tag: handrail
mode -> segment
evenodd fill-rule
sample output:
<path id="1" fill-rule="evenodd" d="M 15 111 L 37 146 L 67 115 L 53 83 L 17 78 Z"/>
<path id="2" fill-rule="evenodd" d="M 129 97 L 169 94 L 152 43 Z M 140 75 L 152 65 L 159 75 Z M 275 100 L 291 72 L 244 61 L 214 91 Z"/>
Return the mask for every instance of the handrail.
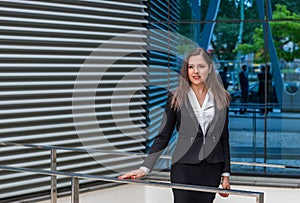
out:
<path id="1" fill-rule="evenodd" d="M 72 178 L 72 203 L 78 203 L 79 201 L 78 194 L 79 196 L 78 178 L 92 179 L 95 180 L 111 182 L 120 183 L 135 184 L 165 188 L 172 188 L 177 189 L 194 191 L 203 192 L 220 193 L 236 195 L 245 196 L 256 197 L 256 203 L 264 203 L 264 193 L 260 192 L 256 192 L 240 190 L 227 190 L 218 188 L 202 186 L 182 184 L 172 183 L 155 182 L 140 180 L 135 180 L 123 179 L 113 178 L 96 175 L 83 174 L 77 173 L 73 173 L 57 171 L 38 169 L 34 169 L 18 167 L 4 166 L 0 166 L 0 169 L 5 170 L 34 173 L 35 174 L 39 174 L 55 176 L 63 176 Z M 55 200 L 52 199 L 52 203 L 57 200 L 55 196 Z"/>
<path id="2" fill-rule="evenodd" d="M 140 153 L 126 152 L 122 151 L 110 150 L 87 149 L 78 148 L 66 147 L 57 146 L 43 145 L 31 144 L 27 144 L 12 142 L 1 142 L 0 145 L 20 146 L 32 148 L 45 149 L 50 149 L 48 150 L 54 149 L 58 150 L 75 151 L 85 153 L 83 152 L 97 153 L 114 154 L 116 155 L 131 156 L 146 157 L 147 155 L 148 154 Z M 238 165 L 257 166 L 261 167 L 278 168 L 285 168 L 296 169 L 300 169 L 300 166 L 283 165 L 279 164 L 258 163 L 252 162 L 235 162 L 231 161 L 230 163 L 234 165 Z M 161 158 L 166 159 L 171 159 L 171 157 L 167 155 L 162 155 Z"/>
<path id="3" fill-rule="evenodd" d="M 4 166 L 0 166 L 0 169 L 5 170 L 24 172 L 28 172 L 36 174 L 42 174 L 51 176 L 51 203 L 57 203 L 57 176 L 66 176 L 71 178 L 71 184 L 72 188 L 71 193 L 72 198 L 72 203 L 79 203 L 79 183 L 78 179 L 81 178 L 97 180 L 109 182 L 122 183 L 138 184 L 150 186 L 179 189 L 185 190 L 207 192 L 216 193 L 220 193 L 236 195 L 247 196 L 251 196 L 256 198 L 256 203 L 264 203 L 264 193 L 260 192 L 255 192 L 239 190 L 226 190 L 217 188 L 202 186 L 170 183 L 154 182 L 147 181 L 141 180 L 133 180 L 113 178 L 108 177 L 85 174 L 64 172 L 56 170 L 56 150 L 69 150 L 85 152 L 102 152 L 100 153 L 116 152 L 109 150 L 89 150 L 83 149 L 71 148 L 52 146 L 41 145 L 27 144 L 23 144 L 11 142 L 2 142 L 0 145 L 4 145 L 23 146 L 27 147 L 43 149 L 47 149 L 51 150 L 51 170 L 37 169 L 26 168 L 20 167 Z M 134 155 L 132 154 L 141 155 L 136 153 L 130 153 L 118 152 L 118 154 L 127 155 Z"/>
<path id="4" fill-rule="evenodd" d="M 12 142 L 1 142 L 0 145 L 4 145 L 19 146 L 34 148 L 41 149 L 47 149 L 51 150 L 52 149 L 60 150 L 73 151 L 82 152 L 101 153 L 119 155 L 126 155 L 143 157 L 147 156 L 143 153 L 138 153 L 128 152 L 113 150 L 108 150 L 90 149 L 77 148 L 65 147 L 57 146 L 43 145 L 31 144 L 27 144 Z"/>
<path id="5" fill-rule="evenodd" d="M 283 168 L 296 169 L 300 169 L 300 166 L 283 165 L 279 164 L 272 164 L 262 163 L 246 162 L 231 162 L 231 164 L 240 165 L 255 166 L 263 167 L 278 168 Z"/>
<path id="6" fill-rule="evenodd" d="M 251 114 L 255 115 L 255 117 L 255 118 L 259 118 L 260 117 L 256 117 L 256 115 L 260 115 L 260 109 L 264 109 L 265 108 L 253 107 L 252 109 L 251 105 L 240 105 L 236 106 L 232 106 L 229 108 L 229 112 L 239 112 L 241 108 L 246 108 L 247 110 L 245 111 Z M 295 113 L 296 114 L 285 112 L 278 114 L 268 115 L 268 118 L 285 119 L 290 119 L 294 120 L 295 119 L 299 119 L 300 117 Z M 231 115 L 232 117 L 236 117 L 238 115 Z M 269 106 L 267 108 L 271 107 L 273 106 Z M 242 116 L 245 117 L 246 115 Z M 250 116 L 249 114 L 248 117 Z M 265 115 L 264 113 L 263 115 Z"/>

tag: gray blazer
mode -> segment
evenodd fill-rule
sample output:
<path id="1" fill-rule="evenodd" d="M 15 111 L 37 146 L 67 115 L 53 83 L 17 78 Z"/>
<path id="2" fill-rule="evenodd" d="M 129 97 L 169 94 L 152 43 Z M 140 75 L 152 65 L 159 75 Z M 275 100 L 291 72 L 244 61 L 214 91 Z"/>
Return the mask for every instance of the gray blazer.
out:
<path id="1" fill-rule="evenodd" d="M 188 98 L 185 99 L 185 103 L 180 110 L 175 110 L 171 108 L 171 101 L 173 96 L 170 92 L 166 105 L 164 118 L 158 134 L 155 139 L 154 143 L 150 149 L 148 156 L 146 157 L 142 166 L 146 167 L 152 170 L 156 161 L 168 144 L 175 127 L 178 133 L 178 138 L 175 150 L 172 159 L 172 163 L 179 163 L 194 164 L 199 163 L 204 159 L 211 163 L 223 163 L 223 172 L 230 172 L 230 155 L 229 144 L 228 121 L 228 110 L 226 109 L 221 110 L 216 108 L 216 103 L 215 106 L 215 115 L 205 135 L 203 133 Z"/>

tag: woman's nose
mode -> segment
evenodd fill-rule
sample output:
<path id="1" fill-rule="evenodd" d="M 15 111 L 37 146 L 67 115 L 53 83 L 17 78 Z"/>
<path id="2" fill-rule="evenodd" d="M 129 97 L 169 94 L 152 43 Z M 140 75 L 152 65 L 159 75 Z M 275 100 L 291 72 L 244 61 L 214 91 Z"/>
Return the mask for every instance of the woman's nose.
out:
<path id="1" fill-rule="evenodd" d="M 194 66 L 196 67 L 193 67 L 195 73 L 198 73 L 199 71 L 198 67 Z"/>

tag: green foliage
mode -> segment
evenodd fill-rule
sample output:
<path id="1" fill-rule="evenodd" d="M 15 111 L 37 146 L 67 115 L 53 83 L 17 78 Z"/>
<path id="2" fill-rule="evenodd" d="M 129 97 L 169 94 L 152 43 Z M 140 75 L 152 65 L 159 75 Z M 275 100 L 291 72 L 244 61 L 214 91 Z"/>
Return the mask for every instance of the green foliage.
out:
<path id="1" fill-rule="evenodd" d="M 270 25 L 272 29 L 272 33 L 274 37 L 274 40 L 278 56 L 278 57 L 283 59 L 287 61 L 293 61 L 295 57 L 296 58 L 299 58 L 300 56 L 299 50 L 300 46 L 300 24 L 299 19 L 300 21 L 300 15 L 298 15 L 287 10 L 286 6 L 283 6 L 278 4 L 277 6 L 276 4 L 276 9 L 273 14 L 273 18 L 276 19 L 280 20 L 282 19 L 284 21 L 275 22 L 271 22 Z"/>
<path id="2" fill-rule="evenodd" d="M 214 49 L 215 54 L 219 59 L 224 60 L 232 60 L 236 58 L 236 45 L 238 42 L 238 38 L 240 26 L 240 22 L 233 22 L 241 19 L 240 8 L 240 0 L 225 0 L 221 2 L 217 20 L 221 22 L 216 24 L 214 32 L 214 36 L 211 42 Z M 245 19 L 258 19 L 258 11 L 256 5 L 253 1 L 249 0 L 244 0 L 244 13 Z M 243 32 L 242 41 L 243 43 L 247 42 L 251 42 L 255 27 L 257 27 L 257 23 L 244 23 L 243 28 Z"/>
<path id="3" fill-rule="evenodd" d="M 273 0 L 271 1 L 272 5 L 272 9 L 273 11 L 276 10 L 276 5 L 280 4 L 281 5 L 285 5 L 288 11 L 290 11 L 292 13 L 300 14 L 300 4 L 299 0 Z"/>
<path id="4" fill-rule="evenodd" d="M 214 38 L 211 43 L 213 47 L 215 53 L 219 59 L 226 60 L 231 60 L 235 57 L 236 53 L 232 51 L 235 49 L 237 40 L 238 40 L 238 36 L 239 24 L 231 23 L 220 23 L 222 24 L 217 24 L 215 27 L 214 34 Z"/>
<path id="5" fill-rule="evenodd" d="M 250 44 L 245 44 L 247 43 L 243 44 L 239 44 L 238 46 L 238 50 L 242 53 L 240 54 L 245 54 L 252 53 L 254 50 L 252 45 Z"/>
<path id="6" fill-rule="evenodd" d="M 286 6 L 277 4 L 273 13 L 273 19 L 270 23 L 271 30 L 277 53 L 278 57 L 286 61 L 292 61 L 296 58 L 300 58 L 300 34 L 299 36 L 300 30 L 300 15 L 298 15 L 289 11 Z M 242 53 L 245 54 L 253 52 L 255 53 L 255 62 L 264 62 L 265 60 L 269 60 L 268 54 L 264 52 L 265 40 L 262 25 L 255 29 L 253 37 L 253 43 L 246 43 L 239 45 L 237 49 Z"/>

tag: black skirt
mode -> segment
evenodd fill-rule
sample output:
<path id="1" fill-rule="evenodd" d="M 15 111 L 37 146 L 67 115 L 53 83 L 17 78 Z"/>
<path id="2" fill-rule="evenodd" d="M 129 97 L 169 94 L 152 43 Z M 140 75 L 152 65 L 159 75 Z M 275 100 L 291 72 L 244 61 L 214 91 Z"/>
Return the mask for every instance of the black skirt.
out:
<path id="1" fill-rule="evenodd" d="M 214 187 L 218 187 L 220 183 L 223 163 L 219 163 L 211 164 L 204 160 L 198 164 L 184 164 L 176 163 L 172 165 L 171 172 L 171 182 L 176 183 L 194 185 Z M 212 203 L 215 197 L 215 193 L 201 192 L 184 190 L 176 189 L 172 189 L 174 198 L 174 203 Z"/>

